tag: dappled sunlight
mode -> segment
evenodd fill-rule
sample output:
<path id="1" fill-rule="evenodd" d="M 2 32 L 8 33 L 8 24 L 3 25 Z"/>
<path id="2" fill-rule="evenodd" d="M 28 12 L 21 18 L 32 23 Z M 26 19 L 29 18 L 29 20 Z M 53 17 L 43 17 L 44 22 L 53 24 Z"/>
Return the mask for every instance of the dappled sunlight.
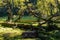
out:
<path id="1" fill-rule="evenodd" d="M 23 34 L 21 33 L 25 31 L 23 30 L 18 29 L 8 28 L 0 27 L 0 35 L 7 34 L 8 34 L 12 37 L 19 35 Z"/>
<path id="2" fill-rule="evenodd" d="M 0 0 L 0 40 L 60 40 L 60 1 L 58 0 Z"/>

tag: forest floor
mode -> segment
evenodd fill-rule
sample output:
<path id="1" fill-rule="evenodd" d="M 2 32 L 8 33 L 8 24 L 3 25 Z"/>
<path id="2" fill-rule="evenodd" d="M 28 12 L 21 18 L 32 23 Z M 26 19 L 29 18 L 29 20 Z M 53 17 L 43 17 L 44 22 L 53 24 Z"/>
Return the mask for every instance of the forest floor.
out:
<path id="1" fill-rule="evenodd" d="M 8 40 L 38 40 L 38 39 L 35 38 L 26 38 L 27 39 L 21 38 L 21 35 L 23 32 L 27 32 L 25 30 L 22 30 L 18 28 L 13 29 L 13 28 L 10 28 L 10 27 L 5 27 L 0 25 L 0 40 L 7 40 L 8 39 Z M 51 37 L 52 40 L 60 40 L 60 31 L 56 30 L 49 32 L 51 34 L 54 35 Z M 0 18 L 0 24 L 1 22 L 5 22 L 6 21 L 6 17 L 3 18 Z M 58 24 L 60 28 L 60 24 Z M 25 19 L 24 19 L 25 20 Z M 29 19 L 30 20 L 30 19 Z M 35 20 L 35 19 L 34 19 Z M 39 40 L 40 40 L 40 39 Z"/>
<path id="2" fill-rule="evenodd" d="M 11 40 L 35 40 L 35 38 L 27 38 L 25 39 L 21 38 L 21 34 L 26 31 L 24 30 L 22 30 L 18 28 L 13 29 L 13 28 L 4 27 L 0 25 L 0 40 L 8 40 L 6 39 Z"/>

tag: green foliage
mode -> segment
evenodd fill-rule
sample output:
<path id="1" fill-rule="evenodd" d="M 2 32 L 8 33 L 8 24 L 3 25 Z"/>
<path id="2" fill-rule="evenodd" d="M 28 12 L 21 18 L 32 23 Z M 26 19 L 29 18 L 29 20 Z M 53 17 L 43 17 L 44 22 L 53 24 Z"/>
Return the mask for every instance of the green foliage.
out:
<path id="1" fill-rule="evenodd" d="M 21 16 L 21 14 L 23 14 L 24 11 L 27 9 L 27 6 L 33 6 L 33 9 L 34 7 L 38 7 L 35 10 L 31 10 L 31 12 L 35 13 L 35 12 L 40 12 L 40 14 L 38 15 L 39 17 L 36 18 L 36 17 L 33 16 L 30 17 L 30 16 L 26 17 L 25 16 L 21 17 L 21 19 L 18 20 L 19 24 L 21 22 L 22 23 L 24 22 L 26 24 L 26 21 L 27 23 L 33 23 L 33 21 L 36 22 L 37 19 L 39 19 L 39 23 L 43 22 L 44 23 L 45 22 L 45 25 L 44 24 L 42 26 L 44 26 L 46 28 L 45 26 L 50 27 L 48 25 L 50 25 L 50 24 L 52 25 L 57 23 L 54 23 L 49 21 L 51 21 L 53 20 L 54 21 L 55 19 L 57 19 L 57 20 L 59 19 L 60 20 L 57 16 L 56 18 L 52 18 L 52 20 L 48 20 L 46 21 L 46 20 L 44 20 L 45 19 L 47 18 L 47 19 L 50 18 L 50 16 L 52 16 L 52 14 L 54 14 L 57 13 L 59 11 L 60 6 L 59 5 L 57 5 L 56 0 L 37 0 L 37 4 L 36 5 L 32 5 L 32 3 L 30 4 L 28 3 L 28 5 L 25 4 L 25 2 L 29 2 L 29 0 L 8 0 L 10 2 L 10 4 L 12 4 L 12 7 L 17 7 L 19 10 L 17 12 L 18 15 L 17 15 L 17 17 L 13 18 L 13 20 L 16 20 L 18 16 L 18 17 Z M 56 30 L 55 30 L 51 32 L 51 31 L 50 32 L 47 32 L 44 30 L 42 33 L 40 29 L 38 30 L 39 31 L 39 36 L 42 37 L 42 39 L 45 38 L 46 40 L 60 40 L 60 31 L 56 32 Z M 10 31 L 10 28 L 9 31 L 8 31 L 4 29 L 5 31 L 2 32 L 2 33 L 4 33 L 3 37 L 1 36 L 0 39 L 3 40 L 5 38 L 6 35 L 8 36 L 6 38 L 8 38 L 8 40 L 20 40 L 20 35 L 19 35 L 21 32 L 20 30 L 19 31 L 17 30 L 17 32 L 20 32 L 16 34 L 16 37 L 14 33 L 14 37 L 11 38 L 11 37 L 9 37 L 9 34 L 8 35 L 5 32 L 11 32 L 12 33 L 13 31 L 16 31 L 16 30 L 13 29 L 12 32 Z M 4 3 L 3 1 L 0 0 L 0 6 L 5 6 L 7 4 L 7 2 Z M 0 18 L 0 22 L 5 22 L 7 18 L 4 17 L 4 19 L 3 18 Z M 36 26 L 37 29 L 37 26 L 36 25 L 39 25 L 38 23 L 37 24 L 32 24 L 33 25 Z M 41 16 L 42 16 L 42 18 L 44 18 L 42 21 Z M 59 3 L 60 5 L 60 1 L 58 0 Z M 6 26 L 10 26 L 5 24 Z M 45 32 L 44 34 L 43 32 Z M 7 0 L 4 0 L 7 1 Z M 12 36 L 13 34 L 11 35 Z M 1 33 L 1 31 L 0 32 Z M 28 10 L 29 11 L 29 10 Z M 40 19 L 41 19 L 41 20 Z M 31 21 L 32 21 L 32 22 Z M 44 21 L 44 22 L 43 22 Z M 50 23 L 49 22 L 50 22 Z M 60 25 L 60 24 L 59 24 Z M 11 26 L 11 25 L 10 25 Z M 1 29 L 0 29 L 1 30 Z M 19 36 L 18 35 L 19 35 Z M 6 40 L 7 40 L 7 39 Z M 39 39 L 40 40 L 40 39 Z"/>
<path id="2" fill-rule="evenodd" d="M 39 11 L 42 13 L 42 15 L 46 15 L 47 16 L 51 15 L 51 13 L 54 14 L 58 11 L 58 9 L 55 0 L 39 0 L 37 1 L 37 6 Z M 52 4 L 50 5 L 50 4 Z M 51 6 L 51 5 L 53 5 Z"/>

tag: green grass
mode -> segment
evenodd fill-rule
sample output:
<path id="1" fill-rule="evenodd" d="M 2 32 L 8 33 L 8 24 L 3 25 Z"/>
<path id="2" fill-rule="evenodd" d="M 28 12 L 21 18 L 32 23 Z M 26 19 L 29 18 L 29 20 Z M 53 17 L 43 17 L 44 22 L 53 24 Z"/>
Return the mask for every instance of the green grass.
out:
<path id="1" fill-rule="evenodd" d="M 30 23 L 38 21 L 37 20 L 37 18 L 32 16 L 24 16 L 19 20 L 18 21 L 18 22 L 23 23 Z"/>
<path id="2" fill-rule="evenodd" d="M 23 16 L 19 21 L 19 22 L 24 23 L 30 23 L 28 22 L 32 23 L 30 22 L 36 22 L 37 20 L 37 18 L 33 16 Z M 0 17 L 0 21 L 6 21 L 7 20 L 7 16 L 5 17 Z M 18 17 L 17 15 L 13 20 L 13 21 L 17 19 Z"/>
<path id="3" fill-rule="evenodd" d="M 7 18 L 8 17 L 0 17 L 0 22 L 5 22 Z"/>

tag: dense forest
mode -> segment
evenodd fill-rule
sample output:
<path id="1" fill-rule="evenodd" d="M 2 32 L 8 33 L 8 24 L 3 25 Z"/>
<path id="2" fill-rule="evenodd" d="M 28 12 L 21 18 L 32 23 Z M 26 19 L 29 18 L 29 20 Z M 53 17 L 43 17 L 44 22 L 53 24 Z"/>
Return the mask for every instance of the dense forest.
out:
<path id="1" fill-rule="evenodd" d="M 60 0 L 0 0 L 0 30 L 4 30 L 5 31 L 1 31 L 0 34 L 0 40 L 60 40 Z"/>

